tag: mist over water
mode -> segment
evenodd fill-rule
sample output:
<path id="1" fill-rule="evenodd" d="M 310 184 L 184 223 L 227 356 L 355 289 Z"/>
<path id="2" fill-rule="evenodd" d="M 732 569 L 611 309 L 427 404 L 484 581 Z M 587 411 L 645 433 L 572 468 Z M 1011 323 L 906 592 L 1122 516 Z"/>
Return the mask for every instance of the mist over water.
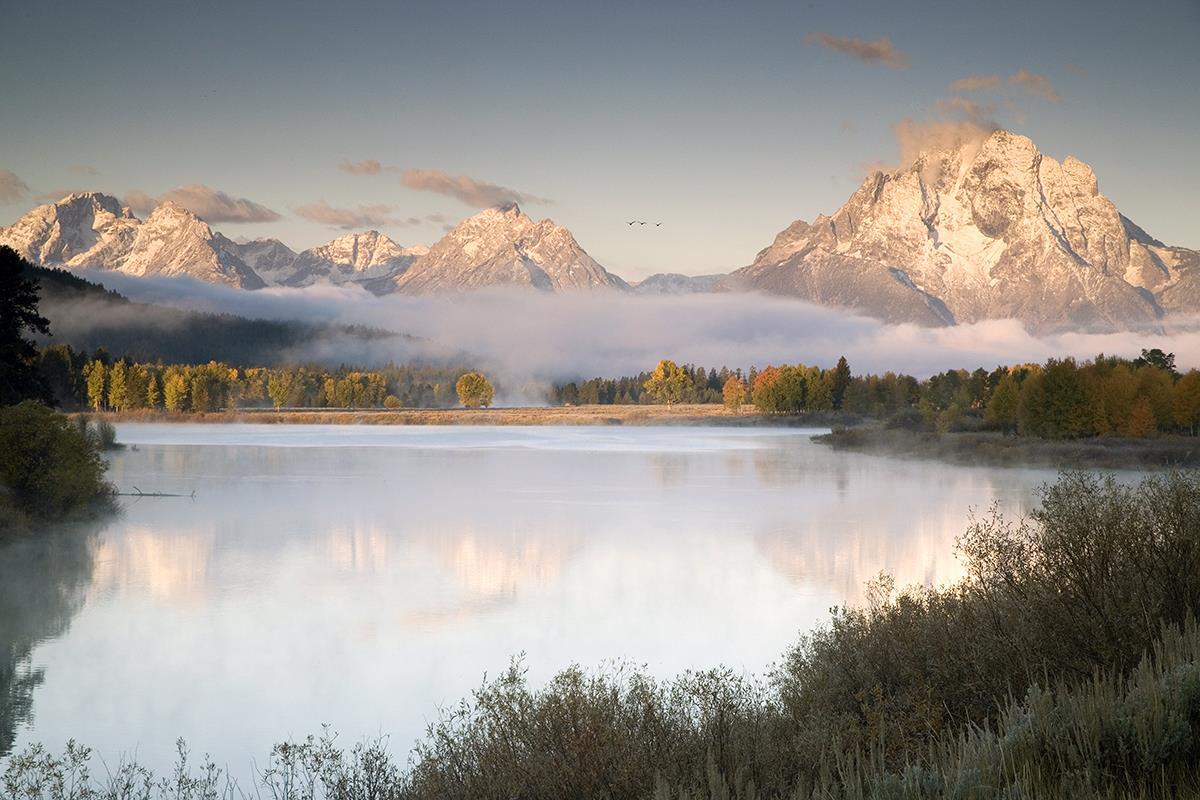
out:
<path id="1" fill-rule="evenodd" d="M 529 290 L 494 288 L 449 295 L 376 297 L 357 287 L 314 286 L 301 289 L 269 289 L 252 292 L 180 278 L 134 278 L 114 272 L 92 277 L 133 299 L 202 311 L 235 313 L 241 316 L 374 326 L 408 334 L 417 340 L 347 341 L 341 337 L 298 348 L 289 356 L 332 364 L 349 363 L 367 366 L 418 359 L 468 359 L 514 388 L 532 382 L 634 374 L 651 368 L 661 357 L 708 366 L 748 367 L 801 361 L 829 367 L 845 354 L 856 372 L 903 372 L 922 377 L 944 370 L 1042 361 L 1050 357 L 1090 358 L 1100 353 L 1133 357 L 1149 346 L 1176 353 L 1180 367 L 1200 366 L 1200 323 L 1191 318 L 1172 319 L 1165 331 L 1033 336 L 1016 320 L 997 320 L 945 328 L 892 325 L 786 297 L 731 293 L 653 296 L 601 291 L 551 294 Z M 69 324 L 86 326 L 89 316 L 83 308 Z"/>
<path id="2" fill-rule="evenodd" d="M 523 652 L 536 682 L 569 665 L 631 659 L 662 676 L 722 664 L 760 674 L 803 632 L 826 620 L 830 605 L 861 602 L 864 582 L 886 570 L 901 583 L 937 584 L 960 576 L 952 547 L 973 509 L 1027 510 L 1050 471 L 964 467 L 833 452 L 809 441 L 810 430 L 701 428 L 474 428 L 128 424 L 119 426 L 119 440 L 135 446 L 112 456 L 111 479 L 123 490 L 196 493 L 195 498 L 123 499 L 124 513 L 74 537 L 72 568 L 55 577 L 53 596 L 5 605 L 5 630 L 21 637 L 13 652 L 23 668 L 40 676 L 30 691 L 31 713 L 5 716 L 19 746 L 39 740 L 58 748 L 70 737 L 93 746 L 112 764 L 124 751 L 159 769 L 171 763 L 176 736 L 240 774 L 274 742 L 332 725 L 347 743 L 382 732 L 403 753 L 437 714 Z M 0 586 L 11 586 L 50 554 L 26 552 L 61 538 L 0 552 Z"/>

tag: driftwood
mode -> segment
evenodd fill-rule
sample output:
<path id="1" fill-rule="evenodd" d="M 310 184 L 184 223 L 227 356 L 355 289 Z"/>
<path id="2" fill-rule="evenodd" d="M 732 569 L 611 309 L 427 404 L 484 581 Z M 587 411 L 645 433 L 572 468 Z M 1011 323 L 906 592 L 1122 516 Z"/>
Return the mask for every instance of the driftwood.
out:
<path id="1" fill-rule="evenodd" d="M 116 492 L 116 496 L 145 497 L 185 497 L 194 499 L 196 493 L 194 489 L 190 494 L 155 492 L 144 492 L 134 485 L 134 492 Z"/>

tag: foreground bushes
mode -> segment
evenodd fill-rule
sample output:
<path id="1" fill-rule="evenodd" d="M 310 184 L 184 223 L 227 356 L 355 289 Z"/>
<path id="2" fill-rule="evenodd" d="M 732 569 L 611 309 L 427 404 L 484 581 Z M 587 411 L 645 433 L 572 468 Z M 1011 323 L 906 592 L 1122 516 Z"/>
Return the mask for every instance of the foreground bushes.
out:
<path id="1" fill-rule="evenodd" d="M 0 530 L 26 523 L 30 520 L 57 520 L 84 513 L 111 496 L 111 488 L 104 480 L 106 466 L 99 454 L 105 434 L 74 424 L 65 417 L 36 402 L 27 401 L 17 405 L 0 408 Z"/>
<path id="2" fill-rule="evenodd" d="M 381 742 L 342 751 L 329 737 L 279 745 L 253 788 L 233 788 L 218 770 L 204 768 L 186 793 L 177 790 L 186 770 L 160 784 L 145 775 L 136 792 L 103 790 L 106 797 L 215 796 L 434 798 L 879 798 L 1200 797 L 1200 630 L 1193 619 L 1200 601 L 1200 477 L 1172 473 L 1129 486 L 1087 475 L 1067 475 L 1043 491 L 1041 510 L 1017 522 L 992 513 L 974 523 L 959 542 L 968 577 L 949 588 L 894 591 L 887 578 L 875 582 L 867 608 L 836 610 L 829 627 L 803 639 L 762 682 L 727 670 L 690 673 L 665 682 L 627 665 L 596 672 L 569 668 L 543 687 L 530 687 L 519 662 L 440 719 L 402 770 Z M 3 784 L 10 797 L 44 797 L 50 786 L 77 785 L 78 750 L 59 760 L 35 749 L 11 760 Z"/>

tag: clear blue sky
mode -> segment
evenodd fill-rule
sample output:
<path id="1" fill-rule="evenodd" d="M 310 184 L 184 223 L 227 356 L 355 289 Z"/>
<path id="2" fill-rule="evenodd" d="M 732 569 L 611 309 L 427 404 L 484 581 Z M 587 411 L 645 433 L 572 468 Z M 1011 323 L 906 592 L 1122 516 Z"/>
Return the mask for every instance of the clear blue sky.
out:
<path id="1" fill-rule="evenodd" d="M 931 119 L 956 78 L 1000 75 L 1001 91 L 968 96 L 998 105 L 995 117 L 1057 158 L 1074 154 L 1094 167 L 1102 189 L 1129 217 L 1166 242 L 1200 248 L 1200 2 L 1193 0 L 1043 2 L 1039 0 L 734 3 L 501 3 L 159 2 L 17 3 L 7 6 L 0 60 L 0 170 L 12 171 L 29 190 L 0 206 L 0 223 L 10 223 L 45 194 L 79 188 L 158 195 L 182 184 L 200 184 L 263 204 L 282 215 L 276 222 L 214 224 L 230 236 L 275 236 L 300 249 L 328 240 L 340 232 L 295 213 L 320 201 L 333 208 L 372 207 L 387 218 L 423 221 L 378 226 L 402 244 L 429 243 L 475 209 L 451 196 L 402 186 L 399 170 L 415 167 L 466 176 L 554 201 L 524 205 L 529 214 L 563 222 L 602 264 L 632 279 L 659 271 L 702 273 L 742 267 L 790 221 L 836 210 L 862 179 L 867 164 L 897 159 L 893 127 L 900 119 Z M 814 33 L 867 41 L 888 37 L 896 53 L 875 62 L 805 38 Z M 1022 69 L 1045 77 L 1061 100 L 1055 103 L 1008 80 Z M 368 159 L 396 168 L 370 177 L 338 170 L 339 162 Z M 630 230 L 623 220 L 663 220 L 662 228 Z"/>

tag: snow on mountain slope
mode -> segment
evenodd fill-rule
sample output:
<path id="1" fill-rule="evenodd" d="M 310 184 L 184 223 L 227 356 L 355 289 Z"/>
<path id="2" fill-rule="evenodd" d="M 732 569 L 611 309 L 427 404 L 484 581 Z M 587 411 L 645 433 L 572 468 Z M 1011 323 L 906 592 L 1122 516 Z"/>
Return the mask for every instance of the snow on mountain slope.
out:
<path id="1" fill-rule="evenodd" d="M 156 206 L 146 221 L 139 226 L 131 250 L 119 267 L 120 271 L 133 276 L 187 276 L 208 282 L 234 285 L 248 289 L 263 288 L 266 284 L 243 260 L 221 247 L 210 227 L 195 215 L 173 202 L 167 201 Z"/>
<path id="2" fill-rule="evenodd" d="M 241 244 L 213 231 L 202 219 L 173 202 L 160 203 L 143 223 L 114 197 L 94 192 L 72 194 L 57 202 L 38 206 L 0 233 L 0 244 L 8 244 L 34 263 L 77 269 L 115 270 L 134 276 L 184 276 L 253 290 L 269 285 L 304 286 L 319 282 L 343 283 L 387 280 L 386 289 L 417 258 L 429 251 L 424 247 L 403 248 L 376 230 L 342 236 L 325 245 L 297 254 L 277 239 L 260 239 Z"/>
<path id="3" fill-rule="evenodd" d="M 266 284 L 271 285 L 279 283 L 281 279 L 290 275 L 292 266 L 298 254 L 277 239 L 271 238 L 256 239 L 246 242 L 236 242 L 218 233 L 215 237 L 220 248 L 240 259 L 260 276 Z"/>
<path id="4" fill-rule="evenodd" d="M 1164 247 L 1122 217 L 1109 199 L 1099 192 L 1096 176 L 1087 165 L 1070 156 L 1061 163 L 1040 153 L 1029 138 L 998 129 L 980 139 L 960 141 L 954 148 L 922 152 L 913 164 L 893 172 L 874 172 L 832 217 L 819 216 L 813 223 L 794 222 L 749 264 L 731 275 L 727 287 L 794 295 L 891 321 L 936 325 L 996 318 L 1017 318 L 1034 330 L 1112 330 L 1157 325 L 1163 311 L 1187 307 L 1200 292 L 1194 251 Z"/>
<path id="5" fill-rule="evenodd" d="M 378 231 L 371 230 L 361 233 L 348 234 L 337 238 L 325 245 L 307 250 L 298 255 L 290 268 L 291 274 L 277 282 L 287 286 L 304 286 L 323 281 L 339 284 L 353 281 L 360 282 L 387 277 L 398 278 L 416 260 L 428 252 L 428 248 L 421 246 L 404 248 Z"/>
<path id="6" fill-rule="evenodd" d="M 32 209 L 11 226 L 0 230 L 0 243 L 9 246 L 34 263 L 75 268 L 116 269 L 129 253 L 141 223 L 113 197 L 93 192 L 70 194 L 58 202 L 45 204 Z"/>
<path id="7" fill-rule="evenodd" d="M 535 223 L 513 203 L 485 210 L 463 221 L 419 258 L 395 281 L 396 291 L 407 293 L 433 292 L 501 285 L 524 286 L 553 291 L 589 288 L 628 288 L 623 280 L 608 272 L 581 248 L 568 230 L 547 219 Z"/>

